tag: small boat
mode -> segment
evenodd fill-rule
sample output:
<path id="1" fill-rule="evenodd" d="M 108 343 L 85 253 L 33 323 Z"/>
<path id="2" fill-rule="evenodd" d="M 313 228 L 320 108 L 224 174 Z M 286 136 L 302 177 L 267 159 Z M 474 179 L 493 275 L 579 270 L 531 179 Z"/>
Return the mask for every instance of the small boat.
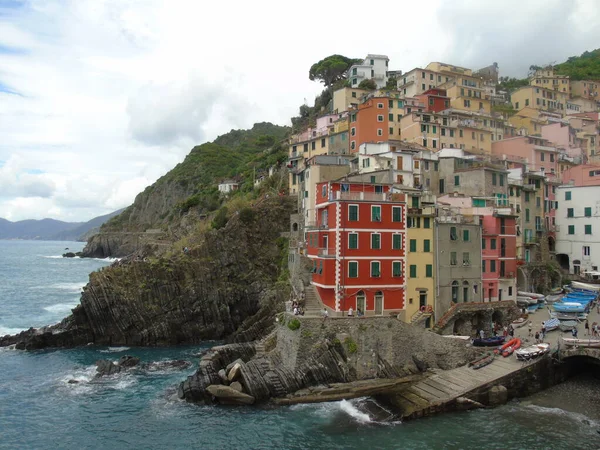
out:
<path id="1" fill-rule="evenodd" d="M 520 338 L 515 338 L 508 342 L 508 346 L 504 345 L 501 353 L 503 357 L 507 357 L 511 355 L 512 353 L 520 348 L 522 344 L 522 342 Z"/>
<path id="2" fill-rule="evenodd" d="M 540 343 L 542 344 L 537 344 L 524 348 L 519 349 L 514 352 L 517 360 L 526 361 L 536 358 L 548 352 L 550 348 L 550 345 L 546 343 Z"/>
<path id="3" fill-rule="evenodd" d="M 470 340 L 471 338 L 470 336 L 454 335 L 442 335 L 442 337 L 456 339 L 465 340 Z"/>
<path id="4" fill-rule="evenodd" d="M 575 289 L 587 290 L 588 291 L 600 292 L 600 285 L 591 284 L 573 281 L 571 283 L 571 287 Z"/>
<path id="5" fill-rule="evenodd" d="M 521 317 L 511 322 L 511 324 L 515 329 L 524 326 L 527 322 L 527 318 Z"/>
<path id="6" fill-rule="evenodd" d="M 527 308 L 527 312 L 529 313 L 533 313 L 538 310 L 537 301 L 536 304 L 530 305 Z"/>
<path id="7" fill-rule="evenodd" d="M 518 306 L 523 307 L 528 307 L 530 303 L 529 302 L 529 298 L 525 297 L 517 297 L 516 302 Z"/>
<path id="8" fill-rule="evenodd" d="M 578 321 L 572 320 L 567 320 L 565 321 L 561 321 L 559 325 L 560 330 L 564 332 L 574 330 L 572 329 L 576 328 L 579 323 Z"/>
<path id="9" fill-rule="evenodd" d="M 481 356 L 470 362 L 469 362 L 468 366 L 474 369 L 475 370 L 479 369 L 488 365 L 494 360 L 494 354 L 491 352 L 486 352 L 485 354 Z"/>
<path id="10" fill-rule="evenodd" d="M 503 344 L 505 340 L 505 336 L 494 336 L 496 337 L 485 338 L 481 339 L 481 338 L 474 339 L 473 342 L 473 346 L 484 347 L 488 347 L 497 346 Z"/>
<path id="11" fill-rule="evenodd" d="M 546 296 L 545 301 L 548 303 L 553 303 L 561 300 L 563 296 L 563 294 L 554 294 Z"/>
<path id="12" fill-rule="evenodd" d="M 555 318 L 553 318 L 541 323 L 543 327 L 545 327 L 546 332 L 555 330 L 555 329 L 559 328 L 560 324 L 560 323 L 559 319 Z"/>
<path id="13" fill-rule="evenodd" d="M 568 346 L 574 346 L 592 348 L 600 348 L 600 339 L 588 339 L 568 338 L 562 338 L 562 341 Z"/>
<path id="14" fill-rule="evenodd" d="M 517 294 L 518 296 L 529 297 L 537 299 L 544 299 L 545 296 L 542 294 L 526 292 L 522 291 L 518 291 Z"/>
<path id="15" fill-rule="evenodd" d="M 561 302 L 559 303 L 554 303 L 553 306 L 554 310 L 558 312 L 562 312 L 581 313 L 585 312 L 585 306 L 579 303 L 575 302 Z"/>
<path id="16" fill-rule="evenodd" d="M 544 308 L 546 303 L 545 304 L 545 300 L 538 300 L 537 307 L 537 309 L 542 309 Z"/>

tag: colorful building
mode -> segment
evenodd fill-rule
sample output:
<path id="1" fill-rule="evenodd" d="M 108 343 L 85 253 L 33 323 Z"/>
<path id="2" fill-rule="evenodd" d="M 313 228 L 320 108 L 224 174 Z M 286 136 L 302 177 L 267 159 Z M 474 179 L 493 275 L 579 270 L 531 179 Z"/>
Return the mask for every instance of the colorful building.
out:
<path id="1" fill-rule="evenodd" d="M 405 307 L 405 242 L 406 206 L 404 194 L 391 194 L 391 185 L 337 181 L 317 184 L 316 215 L 317 221 L 311 229 L 307 229 L 308 256 L 313 262 L 312 283 L 316 288 L 324 304 L 333 311 L 340 312 L 359 309 L 368 315 L 379 315 L 402 312 Z"/>
<path id="2" fill-rule="evenodd" d="M 383 87 L 386 85 L 388 77 L 387 77 L 389 58 L 385 55 L 368 54 L 367 56 L 361 64 L 355 64 L 351 66 L 347 73 L 347 77 L 352 87 L 357 87 L 362 81 L 371 79 L 374 80 L 378 87 Z"/>
<path id="3" fill-rule="evenodd" d="M 446 95 L 446 91 L 442 89 L 432 88 L 416 96 L 415 97 L 421 101 L 426 107 L 426 111 L 431 112 L 439 112 L 444 110 L 450 108 L 450 98 Z"/>

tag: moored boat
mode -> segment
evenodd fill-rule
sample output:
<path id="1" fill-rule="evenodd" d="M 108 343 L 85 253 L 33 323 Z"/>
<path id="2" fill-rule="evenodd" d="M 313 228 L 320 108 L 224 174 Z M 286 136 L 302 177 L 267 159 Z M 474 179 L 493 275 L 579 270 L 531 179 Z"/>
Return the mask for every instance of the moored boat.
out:
<path id="1" fill-rule="evenodd" d="M 550 348 L 550 345 L 546 343 L 540 343 L 542 344 L 537 344 L 524 348 L 519 349 L 514 352 L 517 360 L 527 361 L 538 357 L 548 352 Z"/>
<path id="2" fill-rule="evenodd" d="M 545 301 L 548 303 L 553 303 L 561 300 L 563 296 L 563 294 L 554 294 L 546 296 Z"/>
<path id="3" fill-rule="evenodd" d="M 511 324 L 513 327 L 514 328 L 519 328 L 523 326 L 527 323 L 527 318 L 523 317 L 521 317 L 511 322 Z"/>
<path id="4" fill-rule="evenodd" d="M 600 348 L 600 339 L 588 339 L 568 338 L 562 338 L 562 341 L 568 346 L 574 346 L 592 348 Z"/>
<path id="5" fill-rule="evenodd" d="M 585 290 L 590 291 L 600 292 L 600 285 L 584 283 L 580 282 L 572 281 L 571 283 L 571 287 L 577 289 Z"/>
<path id="6" fill-rule="evenodd" d="M 572 329 L 576 328 L 579 323 L 578 321 L 574 320 L 565 320 L 560 322 L 559 326 L 560 330 L 564 332 L 574 330 Z"/>
<path id="7" fill-rule="evenodd" d="M 542 322 L 542 326 L 545 328 L 546 332 L 555 330 L 555 329 L 559 328 L 560 324 L 560 323 L 559 319 L 555 318 L 553 318 L 546 321 Z"/>
<path id="8" fill-rule="evenodd" d="M 486 338 L 480 339 L 482 338 L 474 339 L 473 342 L 473 346 L 483 347 L 487 347 L 496 346 L 503 344 L 505 340 L 505 336 L 496 336 L 494 337 Z"/>
<path id="9" fill-rule="evenodd" d="M 485 354 L 481 356 L 470 362 L 469 362 L 468 366 L 476 370 L 488 365 L 494 360 L 494 354 L 491 352 L 486 352 Z"/>
<path id="10" fill-rule="evenodd" d="M 581 313 L 585 312 L 585 306 L 580 303 L 576 302 L 558 302 L 553 304 L 554 311 L 560 312 Z"/>
<path id="11" fill-rule="evenodd" d="M 533 313 L 538 310 L 537 301 L 536 304 L 531 305 L 527 306 L 527 312 L 529 313 Z"/>
<path id="12" fill-rule="evenodd" d="M 464 340 L 470 340 L 471 338 L 470 336 L 456 335 L 442 335 L 442 337 L 455 339 Z"/>
<path id="13" fill-rule="evenodd" d="M 507 357 L 511 355 L 514 351 L 520 348 L 522 344 L 522 342 L 520 338 L 513 338 L 501 347 L 498 349 L 498 353 L 502 354 L 503 357 Z"/>
<path id="14" fill-rule="evenodd" d="M 517 294 L 518 296 L 529 297 L 537 299 L 544 299 L 545 296 L 543 294 L 527 292 L 522 291 L 518 291 Z"/>

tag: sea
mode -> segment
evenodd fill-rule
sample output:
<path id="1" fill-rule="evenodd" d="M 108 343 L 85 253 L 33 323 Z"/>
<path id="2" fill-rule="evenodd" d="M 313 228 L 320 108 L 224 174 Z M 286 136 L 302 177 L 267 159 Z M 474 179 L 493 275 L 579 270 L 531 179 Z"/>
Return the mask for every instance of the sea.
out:
<path id="1" fill-rule="evenodd" d="M 600 381 L 589 374 L 583 374 L 549 390 L 494 409 L 447 414 L 404 423 L 397 421 L 385 407 L 365 398 L 356 400 L 284 407 L 220 407 L 189 404 L 178 399 L 176 393 L 178 383 L 193 373 L 200 354 L 217 342 L 207 342 L 200 346 L 160 348 L 94 347 L 27 352 L 8 348 L 0 349 L 0 449 L 428 449 L 600 449 Z M 81 251 L 82 242 L 0 241 L 0 335 L 59 322 L 78 303 L 82 287 L 87 283 L 89 273 L 110 264 L 110 260 L 62 258 L 64 251 Z M 146 363 L 183 359 L 193 362 L 193 366 L 185 370 L 139 370 L 94 380 L 96 359 L 116 360 L 123 355 L 139 356 Z"/>

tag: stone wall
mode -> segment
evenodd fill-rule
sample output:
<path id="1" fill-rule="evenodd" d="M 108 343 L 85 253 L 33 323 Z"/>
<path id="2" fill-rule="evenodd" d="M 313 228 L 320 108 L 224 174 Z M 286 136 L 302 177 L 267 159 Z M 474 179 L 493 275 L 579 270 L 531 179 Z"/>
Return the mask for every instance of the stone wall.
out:
<path id="1" fill-rule="evenodd" d="M 503 325 L 507 325 L 520 316 L 521 311 L 512 300 L 497 302 L 486 302 L 457 304 L 446 313 L 435 325 L 434 330 L 440 334 L 452 334 L 473 336 L 478 329 L 483 329 L 489 337 L 492 330 L 492 323 L 500 323 Z"/>

